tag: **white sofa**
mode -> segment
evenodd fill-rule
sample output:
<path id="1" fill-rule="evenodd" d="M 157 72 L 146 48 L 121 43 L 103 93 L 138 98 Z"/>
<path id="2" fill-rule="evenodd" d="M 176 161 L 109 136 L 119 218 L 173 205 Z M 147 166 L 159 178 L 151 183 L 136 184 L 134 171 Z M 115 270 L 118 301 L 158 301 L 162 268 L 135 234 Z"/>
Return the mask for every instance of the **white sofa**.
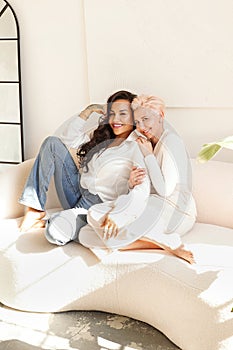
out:
<path id="1" fill-rule="evenodd" d="M 125 315 L 148 323 L 161 331 L 183 350 L 233 350 L 233 344 L 233 276 L 233 164 L 214 161 L 203 164 L 192 161 L 193 171 L 193 193 L 197 203 L 198 219 L 193 229 L 182 238 L 188 244 L 195 253 L 196 265 L 190 265 L 184 261 L 159 250 L 144 251 L 119 252 L 103 257 L 102 262 L 89 250 L 73 242 L 63 247 L 55 247 L 47 242 L 41 229 L 33 230 L 27 233 L 18 233 L 17 226 L 18 218 L 23 215 L 23 207 L 16 202 L 22 190 L 25 179 L 32 164 L 31 159 L 0 174 L 0 206 L 2 219 L 0 226 L 0 302 L 8 306 L 21 310 L 43 312 L 52 312 L 70 310 L 98 310 Z M 49 194 L 48 207 L 53 208 L 59 206 L 53 187 Z"/>

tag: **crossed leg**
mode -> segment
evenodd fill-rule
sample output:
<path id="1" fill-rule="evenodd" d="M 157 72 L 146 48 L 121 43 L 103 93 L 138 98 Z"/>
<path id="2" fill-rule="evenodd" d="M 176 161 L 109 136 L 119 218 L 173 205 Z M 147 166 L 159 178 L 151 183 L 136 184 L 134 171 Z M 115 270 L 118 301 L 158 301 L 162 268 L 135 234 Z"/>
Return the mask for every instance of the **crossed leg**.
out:
<path id="1" fill-rule="evenodd" d="M 169 247 L 158 242 L 149 240 L 145 238 L 144 238 L 137 240 L 129 245 L 120 249 L 122 251 L 127 250 L 148 249 L 162 249 L 186 261 L 191 264 L 195 263 L 194 257 L 193 253 L 189 250 L 182 244 L 177 248 L 176 249 L 172 249 Z"/>

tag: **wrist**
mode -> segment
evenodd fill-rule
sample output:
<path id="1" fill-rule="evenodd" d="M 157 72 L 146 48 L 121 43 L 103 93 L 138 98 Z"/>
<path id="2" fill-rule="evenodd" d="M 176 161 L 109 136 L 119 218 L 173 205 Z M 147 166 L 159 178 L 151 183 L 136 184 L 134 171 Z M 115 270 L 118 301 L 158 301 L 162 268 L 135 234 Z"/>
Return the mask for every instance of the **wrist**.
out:
<path id="1" fill-rule="evenodd" d="M 128 179 L 128 187 L 131 191 L 134 187 Z"/>
<path id="2" fill-rule="evenodd" d="M 145 149 L 143 151 L 144 158 L 145 157 L 149 155 L 153 154 L 153 151 L 152 151 Z"/>
<path id="3" fill-rule="evenodd" d="M 105 113 L 104 112 L 104 105 L 96 104 L 92 104 L 88 106 L 82 111 L 81 111 L 80 115 L 79 115 L 82 119 L 87 120 L 92 113 L 95 112 L 101 114 Z"/>
<path id="4" fill-rule="evenodd" d="M 79 115 L 81 119 L 86 120 L 88 119 L 91 113 L 92 112 L 86 109 L 82 111 L 81 112 Z"/>

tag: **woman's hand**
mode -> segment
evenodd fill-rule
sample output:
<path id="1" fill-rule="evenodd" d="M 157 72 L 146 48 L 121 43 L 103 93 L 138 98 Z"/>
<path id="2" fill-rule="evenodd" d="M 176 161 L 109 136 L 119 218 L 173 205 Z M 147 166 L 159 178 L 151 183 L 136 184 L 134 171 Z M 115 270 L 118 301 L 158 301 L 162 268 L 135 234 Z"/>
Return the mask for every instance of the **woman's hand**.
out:
<path id="1" fill-rule="evenodd" d="M 150 154 L 153 154 L 153 149 L 151 141 L 142 137 L 138 137 L 137 140 L 136 140 L 139 145 L 140 148 L 142 153 L 143 153 L 144 157 Z"/>
<path id="2" fill-rule="evenodd" d="M 101 226 L 103 229 L 103 239 L 106 240 L 107 240 L 112 237 L 116 237 L 118 233 L 119 232 L 118 227 L 115 223 L 111 218 L 110 219 L 108 214 L 107 214 L 104 219 L 101 225 Z"/>
<path id="3" fill-rule="evenodd" d="M 130 174 L 129 181 L 128 179 L 129 188 L 131 189 L 138 185 L 142 183 L 145 177 L 146 173 L 145 169 L 141 168 L 136 168 L 138 167 L 134 166 L 131 171 Z"/>
<path id="4" fill-rule="evenodd" d="M 82 111 L 81 111 L 80 115 L 79 115 L 82 119 L 87 120 L 92 113 L 95 112 L 99 114 L 103 114 L 103 116 L 106 112 L 106 105 L 104 104 L 92 104 L 88 106 Z"/>

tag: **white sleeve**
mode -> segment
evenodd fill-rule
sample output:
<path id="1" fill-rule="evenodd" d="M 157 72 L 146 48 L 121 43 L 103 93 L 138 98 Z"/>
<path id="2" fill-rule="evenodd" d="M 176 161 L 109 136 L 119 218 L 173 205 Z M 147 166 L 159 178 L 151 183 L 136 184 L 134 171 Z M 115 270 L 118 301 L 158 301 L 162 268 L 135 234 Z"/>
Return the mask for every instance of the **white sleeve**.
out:
<path id="1" fill-rule="evenodd" d="M 95 205 L 90 208 L 88 212 L 88 221 L 92 226 L 95 230 L 99 231 L 102 219 L 107 213 L 110 209 L 109 217 L 115 222 L 119 229 L 129 224 L 139 217 L 143 212 L 146 206 L 147 202 L 150 192 L 150 183 L 149 178 L 147 174 L 142 184 L 135 186 L 128 194 L 120 195 L 115 201 L 111 201 Z M 144 158 L 137 144 L 136 143 L 131 145 L 136 147 L 132 159 L 135 166 L 140 167 L 145 167 Z"/>
<path id="2" fill-rule="evenodd" d="M 87 121 L 84 120 L 77 114 L 73 116 L 67 120 L 55 131 L 54 135 L 60 138 L 65 145 L 69 148 L 78 148 L 82 144 L 89 141 L 92 133 L 98 126 L 98 122 L 100 115 L 97 113 L 93 112 L 90 116 Z"/>
<path id="3" fill-rule="evenodd" d="M 147 170 L 152 183 L 155 190 L 156 190 L 157 194 L 163 197 L 165 196 L 165 180 L 159 165 L 156 157 L 154 154 L 150 154 L 145 157 L 145 161 Z"/>
<path id="4" fill-rule="evenodd" d="M 153 186 L 158 194 L 163 197 L 167 197 L 171 195 L 175 189 L 178 183 L 186 183 L 187 173 L 187 165 L 188 161 L 187 154 L 184 144 L 180 137 L 174 133 L 170 133 L 164 141 L 163 145 L 161 169 L 154 155 L 149 155 L 145 157 L 146 166 Z"/>

